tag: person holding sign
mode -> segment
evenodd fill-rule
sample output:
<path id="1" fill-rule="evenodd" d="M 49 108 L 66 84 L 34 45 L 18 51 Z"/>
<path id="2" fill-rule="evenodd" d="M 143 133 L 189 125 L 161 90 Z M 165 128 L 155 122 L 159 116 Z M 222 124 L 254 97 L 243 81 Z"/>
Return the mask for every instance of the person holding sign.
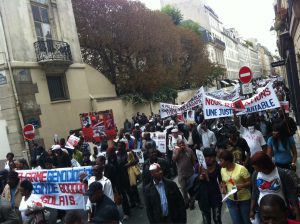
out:
<path id="1" fill-rule="evenodd" d="M 202 142 L 202 147 L 199 149 L 210 148 L 215 148 L 217 141 L 215 134 L 210 130 L 209 130 L 207 126 L 207 122 L 205 120 L 200 124 L 199 124 L 197 128 L 200 138 L 201 136 Z"/>
<path id="2" fill-rule="evenodd" d="M 222 168 L 221 170 L 222 182 L 221 184 L 222 192 L 227 194 L 226 198 L 227 198 L 226 202 L 233 224 L 251 224 L 249 215 L 250 207 L 250 202 L 251 194 L 249 189 L 251 182 L 250 175 L 247 169 L 243 166 L 233 162 L 234 158 L 232 153 L 226 150 L 222 150 L 219 155 L 220 164 Z"/>
<path id="3" fill-rule="evenodd" d="M 211 217 L 211 213 L 215 224 L 222 224 L 221 218 L 222 202 L 222 196 L 220 190 L 219 185 L 222 181 L 221 173 L 221 169 L 220 165 L 216 161 L 216 153 L 214 149 L 208 148 L 204 148 L 203 153 L 207 169 L 205 169 L 201 164 L 197 164 L 195 168 L 197 174 L 199 174 L 198 178 L 199 178 L 201 186 L 198 191 L 198 196 L 197 198 L 202 215 L 204 224 L 212 224 Z"/>

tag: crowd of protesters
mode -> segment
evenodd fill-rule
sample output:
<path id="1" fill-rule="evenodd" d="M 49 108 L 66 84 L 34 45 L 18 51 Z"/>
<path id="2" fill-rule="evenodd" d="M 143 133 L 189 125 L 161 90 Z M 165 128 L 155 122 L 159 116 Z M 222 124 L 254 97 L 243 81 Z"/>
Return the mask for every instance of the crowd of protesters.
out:
<path id="1" fill-rule="evenodd" d="M 133 215 L 132 208 L 145 209 L 150 223 L 187 223 L 186 209 L 194 210 L 196 201 L 201 212 L 204 224 L 222 224 L 222 203 L 226 203 L 233 224 L 248 224 L 252 221 L 258 223 L 296 223 L 300 221 L 298 181 L 296 170 L 297 152 L 294 136 L 297 130 L 295 122 L 282 108 L 266 112 L 230 118 L 213 120 L 205 120 L 201 108 L 195 108 L 194 122 L 187 123 L 175 116 L 164 119 L 154 114 L 148 117 L 144 114 L 137 113 L 131 120 L 126 119 L 112 146 L 104 141 L 92 147 L 85 139 L 82 130 L 75 134 L 81 139 L 75 149 L 67 148 L 65 139 L 55 140 L 53 146 L 47 150 L 37 144 L 32 148 L 30 164 L 24 159 L 14 160 L 14 153 L 8 153 L 5 165 L 0 173 L 0 189 L 2 196 L 0 203 L 0 223 L 32 223 L 33 219 L 43 223 L 55 223 L 60 220 L 64 223 L 100 223 L 114 223 L 125 222 Z M 93 176 L 89 177 L 85 172 L 80 173 L 79 179 L 88 189 L 83 197 L 87 198 L 86 209 L 82 211 L 69 211 L 45 208 L 42 212 L 32 212 L 28 206 L 33 195 L 33 184 L 27 180 L 20 181 L 17 170 L 67 168 L 65 167 L 92 166 Z M 166 152 L 159 151 L 156 143 L 151 137 L 150 132 L 165 132 L 167 136 L 166 141 Z M 140 168 L 134 149 L 140 149 L 145 160 Z M 201 150 L 204 156 L 206 167 L 198 162 L 196 150 Z M 220 135 L 215 127 L 226 126 L 226 131 Z M 178 176 L 177 183 L 172 179 Z M 228 200 L 222 201 L 225 195 Z M 140 184 L 141 191 L 137 190 Z"/>

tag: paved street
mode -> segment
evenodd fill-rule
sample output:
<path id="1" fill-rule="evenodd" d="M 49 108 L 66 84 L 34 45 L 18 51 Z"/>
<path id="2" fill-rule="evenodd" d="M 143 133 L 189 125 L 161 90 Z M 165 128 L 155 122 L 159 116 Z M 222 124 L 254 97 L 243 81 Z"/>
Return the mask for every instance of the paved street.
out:
<path id="1" fill-rule="evenodd" d="M 124 223 L 129 224 L 137 224 L 141 223 L 145 224 L 149 222 L 148 221 L 145 208 L 143 209 L 137 209 L 137 208 L 132 210 L 132 215 L 129 220 L 128 220 Z M 201 224 L 202 222 L 202 217 L 197 202 L 194 210 L 187 210 L 187 220 L 189 224 Z M 224 224 L 229 224 L 232 222 L 231 221 L 227 207 L 224 204 L 222 211 L 222 220 Z M 297 145 L 298 157 L 300 156 L 300 140 L 299 133 L 294 136 Z M 300 174 L 300 160 L 297 160 L 297 167 L 298 167 L 297 171 L 298 177 Z M 140 196 L 142 196 L 141 187 L 139 188 L 140 194 Z M 177 181 L 177 178 L 175 178 L 175 181 Z"/>

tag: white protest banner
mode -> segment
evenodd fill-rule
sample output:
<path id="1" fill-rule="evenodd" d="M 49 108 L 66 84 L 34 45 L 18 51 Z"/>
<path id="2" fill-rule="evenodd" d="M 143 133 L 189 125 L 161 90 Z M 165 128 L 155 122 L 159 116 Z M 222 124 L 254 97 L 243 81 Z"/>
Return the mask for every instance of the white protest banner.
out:
<path id="1" fill-rule="evenodd" d="M 201 104 L 202 100 L 202 97 L 204 93 L 204 90 L 202 86 L 200 89 L 198 89 L 194 96 L 189 100 L 185 103 L 181 105 L 176 105 L 164 103 L 160 103 L 160 114 L 161 118 L 164 118 L 172 115 L 179 114 L 184 114 L 182 113 L 193 108 Z"/>
<path id="2" fill-rule="evenodd" d="M 204 117 L 205 119 L 209 119 L 223 117 L 233 116 L 234 108 L 234 103 L 231 101 L 227 101 L 221 100 L 208 96 L 205 93 L 203 103 L 203 109 Z"/>
<path id="3" fill-rule="evenodd" d="M 85 167 L 62 168 L 47 170 L 17 170 L 21 182 L 26 179 L 31 182 L 33 186 L 33 190 L 32 194 L 39 199 L 44 205 L 46 207 L 65 210 L 78 209 L 85 209 L 85 205 L 86 203 L 83 194 L 87 191 L 87 186 L 81 183 L 78 175 L 82 172 L 86 172 L 90 178 L 92 174 L 92 166 L 87 166 Z"/>
<path id="4" fill-rule="evenodd" d="M 204 89 L 202 86 L 201 88 L 197 90 L 196 94 L 189 100 L 185 103 L 181 105 L 180 106 L 178 110 L 180 110 L 177 112 L 183 114 L 184 112 L 193 108 L 201 104 L 202 102 L 202 98 L 204 93 Z"/>
<path id="5" fill-rule="evenodd" d="M 76 135 L 70 135 L 70 136 L 67 141 L 66 143 L 66 147 L 72 149 L 77 146 L 80 140 L 80 138 L 75 136 Z"/>
<path id="6" fill-rule="evenodd" d="M 271 82 L 261 89 L 261 91 L 250 98 L 242 101 L 243 106 L 246 107 L 244 111 L 238 113 L 237 115 L 241 115 L 247 113 L 253 113 L 272 109 L 280 107 L 280 104 L 278 99 L 272 86 Z M 234 102 L 221 100 L 215 99 L 217 98 L 210 97 L 205 94 L 203 104 L 204 118 L 207 119 L 232 116 L 233 112 L 236 107 Z"/>
<path id="7" fill-rule="evenodd" d="M 223 87 L 222 89 L 207 93 L 204 93 L 207 95 L 215 98 L 221 100 L 228 100 L 233 101 L 239 98 L 240 97 L 239 93 L 240 89 L 239 84 L 237 84 L 233 87 L 235 88 L 231 91 L 226 91 L 225 87 L 224 89 Z"/>
<path id="8" fill-rule="evenodd" d="M 236 115 L 240 115 L 246 113 L 253 113 L 272 109 L 280 107 L 280 103 L 274 90 L 272 86 L 273 83 L 269 82 L 261 91 L 250 98 L 242 101 L 245 108 L 245 111 L 239 113 Z"/>
<path id="9" fill-rule="evenodd" d="M 160 114 L 161 118 L 164 118 L 178 113 L 178 110 L 180 106 L 178 105 L 169 104 L 165 103 L 160 103 Z"/>
<path id="10" fill-rule="evenodd" d="M 196 152 L 197 157 L 199 165 L 203 167 L 205 169 L 207 169 L 207 165 L 205 159 L 205 158 L 202 151 L 197 149 Z"/>
<path id="11" fill-rule="evenodd" d="M 157 147 L 157 151 L 158 150 L 162 153 L 166 153 L 166 132 L 150 132 L 150 135 L 151 139 L 155 141 Z"/>

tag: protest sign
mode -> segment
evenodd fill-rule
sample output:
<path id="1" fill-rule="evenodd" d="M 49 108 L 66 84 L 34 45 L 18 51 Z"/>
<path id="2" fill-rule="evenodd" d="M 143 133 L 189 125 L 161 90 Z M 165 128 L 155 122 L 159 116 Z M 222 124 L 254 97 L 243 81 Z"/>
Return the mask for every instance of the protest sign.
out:
<path id="1" fill-rule="evenodd" d="M 247 113 L 251 113 L 263 111 L 272 109 L 280 107 L 280 104 L 278 99 L 272 86 L 272 83 L 268 83 L 264 88 L 262 88 L 260 92 L 248 99 L 243 100 L 242 103 L 245 109 L 236 115 L 241 115 Z M 204 118 L 207 119 L 232 116 L 233 112 L 236 108 L 237 102 L 221 100 L 208 96 L 205 93 L 203 103 Z M 240 104 L 238 109 L 242 108 Z"/>
<path id="2" fill-rule="evenodd" d="M 75 136 L 76 135 L 70 135 L 70 136 L 67 141 L 66 143 L 66 147 L 70 149 L 74 149 L 74 146 L 75 148 L 78 144 L 80 140 L 80 138 Z"/>
<path id="3" fill-rule="evenodd" d="M 239 113 L 236 115 L 240 115 L 244 113 L 253 113 L 272 109 L 280 107 L 280 103 L 274 90 L 272 86 L 273 83 L 270 82 L 258 93 L 251 97 L 251 98 L 243 100 L 243 103 L 245 107 L 245 111 Z"/>
<path id="4" fill-rule="evenodd" d="M 166 132 L 150 132 L 150 135 L 151 139 L 155 141 L 157 147 L 157 151 L 158 150 L 162 153 L 166 153 Z"/>
<path id="5" fill-rule="evenodd" d="M 207 93 L 204 93 L 207 95 L 215 98 L 221 100 L 226 100 L 233 101 L 239 98 L 240 97 L 239 93 L 240 89 L 239 84 L 237 84 L 233 87 L 235 88 L 231 91 L 226 91 L 225 87 L 224 89 L 223 87 L 222 89 Z"/>
<path id="6" fill-rule="evenodd" d="M 141 149 L 136 149 L 132 150 L 135 154 L 139 160 L 138 166 L 139 166 L 141 173 L 143 170 L 143 165 L 145 161 L 144 162 L 143 151 L 142 153 Z"/>
<path id="7" fill-rule="evenodd" d="M 185 119 L 187 123 L 195 123 L 195 111 L 193 110 L 188 110 L 185 114 Z"/>
<path id="8" fill-rule="evenodd" d="M 104 139 L 113 139 L 116 135 L 115 123 L 114 122 L 113 114 L 112 110 L 108 110 L 106 111 L 92 112 L 88 113 L 80 114 L 81 124 L 84 137 L 86 141 L 95 142 L 100 142 Z"/>
<path id="9" fill-rule="evenodd" d="M 204 117 L 205 119 L 209 119 L 223 117 L 233 116 L 234 108 L 234 103 L 231 101 L 227 101 L 221 100 L 208 96 L 205 93 L 203 103 L 203 109 Z"/>
<path id="10" fill-rule="evenodd" d="M 203 167 L 205 169 L 207 169 L 207 165 L 205 159 L 205 158 L 202 151 L 197 149 L 196 151 L 196 155 L 198 160 L 199 165 Z"/>
<path id="11" fill-rule="evenodd" d="M 160 114 L 161 118 L 164 118 L 173 115 L 178 114 L 182 114 L 186 111 L 191 109 L 201 104 L 204 91 L 203 87 L 199 88 L 201 89 L 198 89 L 194 96 L 189 100 L 185 103 L 181 105 L 176 105 L 164 103 L 160 103 Z"/>
<path id="12" fill-rule="evenodd" d="M 89 165 L 85 167 L 62 168 L 47 170 L 17 170 L 20 181 L 27 179 L 31 182 L 33 186 L 33 190 L 32 194 L 41 200 L 45 207 L 67 210 L 76 209 L 85 209 L 85 202 L 83 194 L 85 193 L 87 189 L 86 185 L 85 185 L 80 182 L 79 175 L 82 172 L 86 172 L 90 177 L 92 174 L 92 169 Z"/>

